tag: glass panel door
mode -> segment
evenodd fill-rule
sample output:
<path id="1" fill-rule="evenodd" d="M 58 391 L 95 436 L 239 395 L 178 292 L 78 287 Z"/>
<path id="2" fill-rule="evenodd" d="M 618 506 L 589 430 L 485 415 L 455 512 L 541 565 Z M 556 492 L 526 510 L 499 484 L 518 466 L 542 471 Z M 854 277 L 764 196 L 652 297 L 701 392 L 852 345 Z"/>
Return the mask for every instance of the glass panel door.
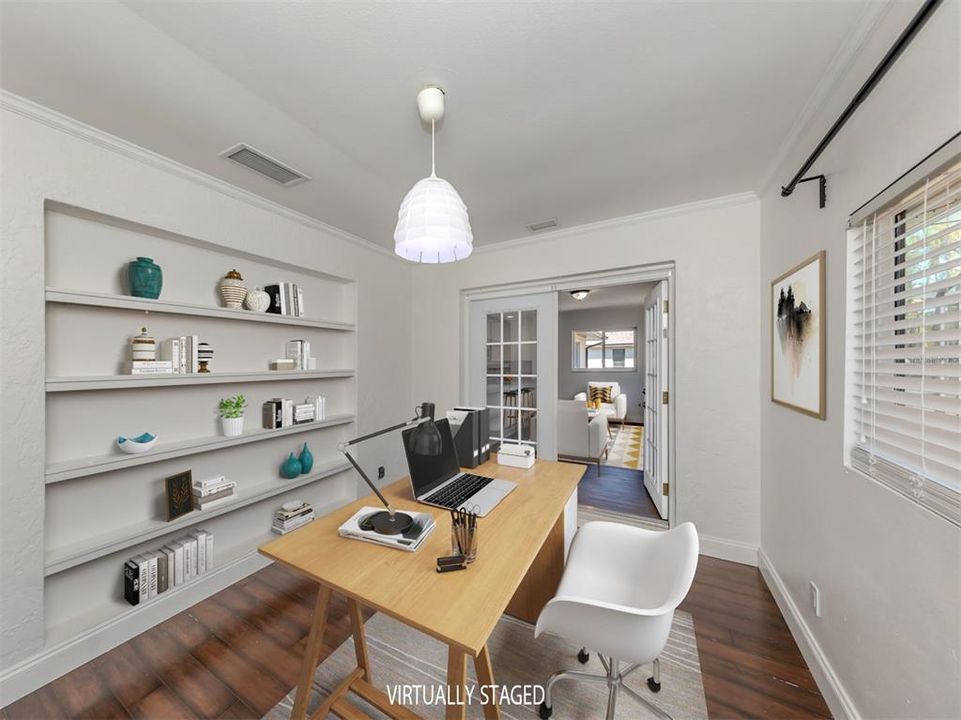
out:
<path id="1" fill-rule="evenodd" d="M 537 446 L 537 402 L 538 384 L 537 361 L 537 309 L 490 312 L 486 314 L 486 357 L 486 405 L 490 411 L 491 442 L 509 441 Z"/>

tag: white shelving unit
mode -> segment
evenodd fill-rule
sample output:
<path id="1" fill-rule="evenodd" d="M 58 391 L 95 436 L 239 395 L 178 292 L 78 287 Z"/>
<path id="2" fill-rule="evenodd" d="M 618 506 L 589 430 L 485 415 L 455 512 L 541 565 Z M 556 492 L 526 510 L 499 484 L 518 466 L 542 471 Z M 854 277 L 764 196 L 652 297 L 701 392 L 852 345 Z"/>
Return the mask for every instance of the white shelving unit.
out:
<path id="1" fill-rule="evenodd" d="M 44 621 L 47 646 L 125 635 L 123 629 L 158 622 L 261 566 L 256 549 L 269 538 L 274 509 L 296 497 L 310 501 L 319 517 L 354 499 L 354 484 L 345 474 L 351 467 L 336 447 L 356 423 L 356 284 L 352 279 L 75 207 L 47 203 L 45 221 L 46 382 L 47 454 L 45 481 Z M 135 607 L 123 601 L 122 564 L 130 555 L 151 550 L 199 525 L 214 534 L 216 566 L 211 572 Z M 224 372 L 150 375 L 102 374 L 122 369 L 132 329 L 149 323 L 158 339 L 194 333 L 217 348 Z M 307 307 L 327 317 L 297 317 L 218 307 L 217 282 L 233 267 L 241 271 L 250 287 L 293 281 L 304 291 Z M 163 518 L 163 476 L 189 469 L 195 478 L 222 474 L 236 481 L 235 495 L 204 510 L 196 510 L 167 523 Z M 269 392 L 286 397 L 323 394 L 329 400 L 326 419 L 279 429 L 260 429 L 260 402 Z M 125 295 L 125 264 L 138 255 L 155 257 L 163 269 L 164 287 L 159 300 Z M 253 400 L 248 412 L 248 432 L 236 437 L 213 435 L 216 403 L 222 392 L 226 395 L 244 394 Z M 104 453 L 116 427 L 154 427 L 161 436 L 191 439 L 162 442 L 145 454 Z M 320 370 L 269 371 L 266 362 L 293 335 L 309 340 Z M 294 479 L 280 478 L 278 468 L 291 447 L 282 438 L 308 444 L 316 459 L 311 472 Z M 263 382 L 277 385 L 257 392 Z"/>
<path id="2" fill-rule="evenodd" d="M 45 482 L 49 484 L 149 464 L 180 457 L 308 432 L 319 429 L 352 423 L 357 418 L 352 414 L 337 414 L 318 421 L 277 429 L 259 429 L 233 437 L 216 436 L 156 445 L 151 451 L 141 454 L 123 454 L 118 452 L 47 465 Z"/>
<path id="3" fill-rule="evenodd" d="M 192 304 L 169 302 L 165 300 L 74 290 L 61 290 L 47 287 L 46 292 L 46 302 L 53 303 L 79 305 L 95 308 L 105 308 L 130 310 L 168 314 L 197 316 L 240 321 L 266 323 L 328 330 L 349 331 L 355 330 L 355 325 L 351 323 L 321 320 L 268 313 L 257 313 L 246 310 L 240 310 Z"/>
<path id="4" fill-rule="evenodd" d="M 46 554 L 45 575 L 50 576 L 76 566 L 119 551 L 143 542 L 181 531 L 182 529 L 206 522 L 219 516 L 331 476 L 349 469 L 349 463 L 342 459 L 330 459 L 311 474 L 288 480 L 278 477 L 264 482 L 237 495 L 235 500 L 220 504 L 208 510 L 195 510 L 173 521 L 149 520 L 123 529 L 92 537 L 80 543 L 73 543 L 65 547 L 49 549 Z M 269 515 L 265 520 L 268 527 L 271 519 Z"/>
<path id="5" fill-rule="evenodd" d="M 116 375 L 61 377 L 49 377 L 46 381 L 47 392 L 64 392 L 162 387 L 167 386 L 224 384 L 238 384 L 242 383 L 349 378 L 356 374 L 353 370 L 346 369 L 328 370 L 266 371 L 231 373 L 176 373 L 149 375 Z"/>

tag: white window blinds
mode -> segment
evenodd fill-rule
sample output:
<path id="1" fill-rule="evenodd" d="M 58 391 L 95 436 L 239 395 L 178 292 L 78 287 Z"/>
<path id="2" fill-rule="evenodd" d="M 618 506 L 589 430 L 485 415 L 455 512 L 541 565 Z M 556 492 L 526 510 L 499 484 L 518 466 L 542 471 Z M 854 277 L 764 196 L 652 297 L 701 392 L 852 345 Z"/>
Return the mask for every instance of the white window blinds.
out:
<path id="1" fill-rule="evenodd" d="M 961 157 L 955 157 L 949 164 L 885 206 L 854 222 L 849 232 L 848 393 L 848 444 L 852 466 L 910 497 L 957 524 L 961 524 Z"/>

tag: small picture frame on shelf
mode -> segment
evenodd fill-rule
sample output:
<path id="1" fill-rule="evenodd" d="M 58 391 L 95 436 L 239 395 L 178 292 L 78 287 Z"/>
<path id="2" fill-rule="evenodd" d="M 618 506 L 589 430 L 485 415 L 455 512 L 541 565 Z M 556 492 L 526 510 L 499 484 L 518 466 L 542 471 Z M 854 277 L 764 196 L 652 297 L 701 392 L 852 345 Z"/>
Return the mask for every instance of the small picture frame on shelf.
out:
<path id="1" fill-rule="evenodd" d="M 188 470 L 165 478 L 166 504 L 166 521 L 171 521 L 188 513 L 193 510 L 192 485 L 192 470 Z"/>

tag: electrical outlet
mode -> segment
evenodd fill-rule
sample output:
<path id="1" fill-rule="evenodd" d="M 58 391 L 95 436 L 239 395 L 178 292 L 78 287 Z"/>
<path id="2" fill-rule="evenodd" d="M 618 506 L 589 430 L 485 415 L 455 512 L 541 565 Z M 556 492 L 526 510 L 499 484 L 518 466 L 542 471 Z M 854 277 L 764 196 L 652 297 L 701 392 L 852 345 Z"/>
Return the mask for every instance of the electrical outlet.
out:
<path id="1" fill-rule="evenodd" d="M 820 591 L 817 585 L 812 581 L 809 582 L 810 594 L 810 599 L 811 607 L 816 617 L 821 617 L 822 613 L 822 608 L 821 604 Z"/>
<path id="2" fill-rule="evenodd" d="M 386 473 L 385 468 L 384 466 L 379 466 L 378 469 L 378 479 L 382 479 L 384 478 Z"/>

